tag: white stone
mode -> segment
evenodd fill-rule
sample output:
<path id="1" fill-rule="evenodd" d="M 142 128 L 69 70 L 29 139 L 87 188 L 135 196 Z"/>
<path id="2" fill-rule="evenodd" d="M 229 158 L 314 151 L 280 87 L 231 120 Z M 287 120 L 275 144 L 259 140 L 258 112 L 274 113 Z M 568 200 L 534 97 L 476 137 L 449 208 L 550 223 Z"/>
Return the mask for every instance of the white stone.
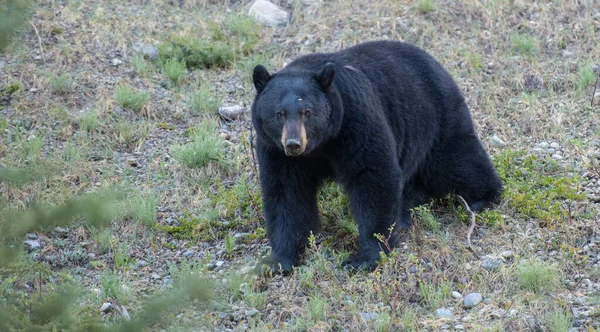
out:
<path id="1" fill-rule="evenodd" d="M 256 0 L 251 6 L 249 10 L 248 15 L 255 18 L 259 21 L 266 24 L 274 27 L 287 25 L 289 20 L 289 14 L 278 6 L 266 0 Z"/>
<path id="2" fill-rule="evenodd" d="M 497 147 L 502 147 L 506 146 L 506 143 L 496 135 L 493 135 L 491 139 L 491 144 Z"/>
<path id="3" fill-rule="evenodd" d="M 456 291 L 452 291 L 451 296 L 456 299 L 462 299 L 463 297 L 464 296 L 460 293 Z"/>

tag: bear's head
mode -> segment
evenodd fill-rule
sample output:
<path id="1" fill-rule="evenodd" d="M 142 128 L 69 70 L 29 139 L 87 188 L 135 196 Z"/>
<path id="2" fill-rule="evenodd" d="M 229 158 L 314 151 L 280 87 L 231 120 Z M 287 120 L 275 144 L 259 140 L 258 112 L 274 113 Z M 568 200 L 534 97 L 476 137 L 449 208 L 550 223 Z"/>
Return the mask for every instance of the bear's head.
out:
<path id="1" fill-rule="evenodd" d="M 319 72 L 311 72 L 304 70 L 285 70 L 271 75 L 263 65 L 257 65 L 253 70 L 253 80 L 257 93 L 252 108 L 252 118 L 258 136 L 266 143 L 281 149 L 289 156 L 307 155 L 313 151 L 322 143 L 333 135 L 332 128 L 337 121 L 331 117 L 339 99 L 332 84 L 335 74 L 335 66 L 328 62 Z"/>

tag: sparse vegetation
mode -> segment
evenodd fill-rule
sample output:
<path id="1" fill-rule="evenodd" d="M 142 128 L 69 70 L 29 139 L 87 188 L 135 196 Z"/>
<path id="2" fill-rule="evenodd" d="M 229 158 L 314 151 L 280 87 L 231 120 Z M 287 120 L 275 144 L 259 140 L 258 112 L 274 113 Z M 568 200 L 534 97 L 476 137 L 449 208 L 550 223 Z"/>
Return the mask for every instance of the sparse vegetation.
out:
<path id="1" fill-rule="evenodd" d="M 149 100 L 149 95 L 145 92 L 136 90 L 132 87 L 125 85 L 117 87 L 115 94 L 115 98 L 117 102 L 121 107 L 132 110 L 137 112 L 143 109 L 147 104 Z"/>
<path id="2" fill-rule="evenodd" d="M 0 281 L 0 331 L 11 331 L 270 330 L 424 331 L 463 328 L 470 331 L 598 330 L 598 239 L 595 223 L 600 217 L 599 201 L 597 98 L 590 106 L 599 51 L 594 32 L 598 22 L 593 0 L 538 3 L 525 1 L 401 2 L 357 0 L 343 3 L 291 1 L 284 7 L 292 16 L 288 27 L 268 27 L 247 16 L 249 2 L 164 2 L 50 1 L 0 0 Z M 249 112 L 230 122 L 217 117 L 220 104 L 250 105 L 253 99 L 252 68 L 261 62 L 273 73 L 299 54 L 331 51 L 373 39 L 401 39 L 425 48 L 447 68 L 464 92 L 480 135 L 506 184 L 502 201 L 490 209 L 477 212 L 477 226 L 471 235 L 472 251 L 464 247 L 469 217 L 449 196 L 413 210 L 413 228 L 398 231 L 398 249 L 382 256 L 382 264 L 372 273 L 350 273 L 340 266 L 357 249 L 358 231 L 347 196 L 339 184 L 328 183 L 317 191 L 323 229 L 312 236 L 295 274 L 284 278 L 253 275 L 257 260 L 268 253 L 254 141 Z M 468 310 L 452 291 L 465 295 L 477 291 L 485 300 Z M 99 311 L 107 301 L 127 310 L 130 320 L 117 310 Z M 450 308 L 452 317 L 437 317 L 436 309 Z M 116 185 L 124 188 L 120 195 L 103 195 Z M 492 136 L 502 137 L 506 144 L 497 144 Z M 486 259 L 500 266 L 490 269 Z"/>

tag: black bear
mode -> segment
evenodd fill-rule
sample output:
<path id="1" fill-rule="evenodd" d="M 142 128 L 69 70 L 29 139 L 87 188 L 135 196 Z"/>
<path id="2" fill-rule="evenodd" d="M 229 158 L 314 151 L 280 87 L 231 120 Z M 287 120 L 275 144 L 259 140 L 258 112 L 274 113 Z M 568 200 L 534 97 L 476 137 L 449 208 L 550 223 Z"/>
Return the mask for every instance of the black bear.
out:
<path id="1" fill-rule="evenodd" d="M 390 225 L 397 229 L 411 226 L 410 209 L 428 201 L 451 193 L 461 195 L 475 212 L 499 198 L 504 187 L 476 133 L 468 107 L 460 90 L 446 70 L 427 52 L 411 44 L 395 41 L 371 41 L 336 52 L 312 54 L 300 57 L 272 76 L 263 65 L 257 65 L 253 71 L 253 81 L 257 92 L 251 108 L 253 125 L 257 133 L 256 144 L 267 236 L 273 251 L 265 263 L 276 272 L 289 273 L 298 263 L 299 255 L 310 233 L 319 230 L 320 220 L 317 205 L 317 189 L 324 180 L 333 179 L 342 185 L 350 200 L 351 210 L 359 229 L 359 251 L 344 263 L 348 267 L 371 270 L 377 266 L 380 251 L 385 250 L 374 234 L 388 236 Z"/>

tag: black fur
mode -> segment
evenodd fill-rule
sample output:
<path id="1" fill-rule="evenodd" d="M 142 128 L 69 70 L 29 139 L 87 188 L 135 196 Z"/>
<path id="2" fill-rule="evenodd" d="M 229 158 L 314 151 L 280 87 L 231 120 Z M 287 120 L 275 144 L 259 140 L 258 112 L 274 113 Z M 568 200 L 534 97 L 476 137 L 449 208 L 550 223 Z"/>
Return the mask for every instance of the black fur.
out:
<path id="1" fill-rule="evenodd" d="M 392 41 L 375 41 L 361 44 L 335 53 L 305 55 L 271 76 L 263 66 L 257 66 L 254 71 L 254 82 L 257 92 L 252 108 L 253 125 L 257 133 L 257 151 L 268 239 L 272 247 L 272 254 L 267 263 L 278 272 L 289 272 L 298 262 L 298 256 L 311 231 L 318 231 L 320 223 L 316 199 L 318 186 L 329 177 L 342 184 L 350 198 L 352 211 L 359 228 L 359 252 L 346 262 L 348 266 L 370 270 L 376 267 L 380 251 L 384 250 L 373 234 L 388 234 L 388 228 L 396 222 L 396 229 L 410 226 L 410 209 L 432 199 L 452 193 L 461 195 L 476 210 L 496 200 L 501 194 L 503 185 L 477 135 L 467 106 L 461 92 L 451 77 L 433 57 L 413 45 Z M 281 141 L 282 128 L 285 121 L 303 121 L 308 142 L 305 152 L 295 157 L 286 156 Z M 310 117 L 302 116 L 304 110 L 310 110 Z"/>

